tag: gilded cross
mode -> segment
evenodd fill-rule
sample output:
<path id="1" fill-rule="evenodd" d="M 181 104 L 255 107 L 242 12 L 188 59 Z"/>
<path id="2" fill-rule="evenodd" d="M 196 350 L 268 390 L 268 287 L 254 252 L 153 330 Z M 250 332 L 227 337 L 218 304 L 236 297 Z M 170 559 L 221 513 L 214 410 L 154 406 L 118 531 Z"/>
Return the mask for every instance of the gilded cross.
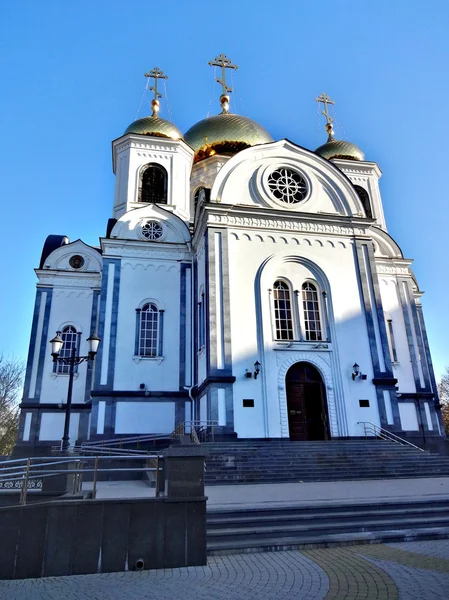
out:
<path id="1" fill-rule="evenodd" d="M 154 86 L 151 86 L 150 89 L 154 94 L 154 100 L 157 100 L 163 96 L 158 92 L 158 79 L 168 79 L 168 76 L 163 73 L 163 71 L 156 67 L 148 73 L 143 74 L 145 77 L 154 79 Z"/>
<path id="2" fill-rule="evenodd" d="M 322 93 L 319 97 L 315 99 L 315 101 L 323 104 L 324 108 L 325 109 L 321 112 L 326 118 L 327 124 L 329 124 L 333 122 L 333 118 L 329 115 L 328 110 L 328 105 L 333 105 L 336 103 L 329 98 L 325 93 Z"/>
<path id="3" fill-rule="evenodd" d="M 224 95 L 233 91 L 231 87 L 226 84 L 226 68 L 231 69 L 238 70 L 238 65 L 233 65 L 231 59 L 227 58 L 225 54 L 222 53 L 212 61 L 208 63 L 210 66 L 214 66 L 221 67 L 222 71 L 221 79 L 217 77 L 216 81 L 222 85 L 223 91 L 223 95 Z"/>

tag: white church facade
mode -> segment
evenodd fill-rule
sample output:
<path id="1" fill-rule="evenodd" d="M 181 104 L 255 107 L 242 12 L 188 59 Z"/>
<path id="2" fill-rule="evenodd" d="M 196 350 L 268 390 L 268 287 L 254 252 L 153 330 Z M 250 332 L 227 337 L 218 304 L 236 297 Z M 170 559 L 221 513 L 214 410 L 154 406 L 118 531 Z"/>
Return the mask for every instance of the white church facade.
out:
<path id="1" fill-rule="evenodd" d="M 159 117 L 157 82 L 163 75 L 155 69 L 153 114 L 130 125 L 124 134 L 113 142 L 113 168 L 116 178 L 112 216 L 98 248 L 54 234 L 46 240 L 37 274 L 38 282 L 17 446 L 20 452 L 37 452 L 59 443 L 63 433 L 69 367 L 52 361 L 49 342 L 58 330 L 64 342 L 62 353 L 68 356 L 74 347 L 82 354 L 87 354 L 86 338 L 95 331 L 101 340 L 95 361 L 79 365 L 75 373 L 70 426 L 70 443 L 143 434 L 170 434 L 183 420 L 214 421 L 218 433 L 241 438 L 288 438 L 298 440 L 321 440 L 365 436 L 364 423 L 370 423 L 422 444 L 445 436 L 420 300 L 422 295 L 407 259 L 386 229 L 379 183 L 381 172 L 376 162 L 367 161 L 358 146 L 334 139 L 327 97 L 323 96 L 329 141 L 312 152 L 287 139 L 274 141 L 267 131 L 252 120 L 229 112 L 229 88 L 223 83 L 220 114 L 197 123 L 184 135 L 171 123 Z"/>

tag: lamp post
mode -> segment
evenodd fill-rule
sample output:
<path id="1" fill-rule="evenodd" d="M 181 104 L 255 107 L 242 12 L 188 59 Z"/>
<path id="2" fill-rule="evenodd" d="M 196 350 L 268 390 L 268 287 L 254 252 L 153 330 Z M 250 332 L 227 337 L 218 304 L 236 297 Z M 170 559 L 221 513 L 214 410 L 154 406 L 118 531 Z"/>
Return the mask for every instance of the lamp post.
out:
<path id="1" fill-rule="evenodd" d="M 77 351 L 75 347 L 72 348 L 71 355 L 66 357 L 61 357 L 60 354 L 64 341 L 61 337 L 61 332 L 57 330 L 55 338 L 50 341 L 51 347 L 51 353 L 53 357 L 53 362 L 61 363 L 69 366 L 69 378 L 63 435 L 62 439 L 61 448 L 62 452 L 68 452 L 69 446 L 69 432 L 74 374 L 75 370 L 75 366 L 85 361 L 93 361 L 97 353 L 100 340 L 94 332 L 86 341 L 88 342 L 88 356 L 83 356 L 77 355 Z"/>

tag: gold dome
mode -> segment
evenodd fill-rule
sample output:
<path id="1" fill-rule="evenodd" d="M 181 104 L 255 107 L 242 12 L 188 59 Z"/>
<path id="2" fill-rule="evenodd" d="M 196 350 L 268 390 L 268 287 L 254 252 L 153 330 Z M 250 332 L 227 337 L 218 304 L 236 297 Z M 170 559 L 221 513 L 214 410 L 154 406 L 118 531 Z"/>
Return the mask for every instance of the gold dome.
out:
<path id="1" fill-rule="evenodd" d="M 327 159 L 336 158 L 359 161 L 365 160 L 365 156 L 362 150 L 354 144 L 350 142 L 332 139 L 315 150 L 315 153 Z"/>
<path id="2" fill-rule="evenodd" d="M 216 154 L 233 155 L 242 150 L 251 146 L 268 143 L 274 141 L 270 134 L 260 125 L 247 117 L 225 112 L 218 115 L 207 118 L 195 124 L 184 134 L 184 139 L 195 151 L 195 162 Z"/>
<path id="3" fill-rule="evenodd" d="M 153 136 L 167 138 L 177 140 L 183 139 L 182 133 L 179 130 L 174 124 L 157 116 L 153 115 L 142 118 L 135 121 L 128 127 L 124 133 L 124 135 L 131 133 L 143 135 Z"/>

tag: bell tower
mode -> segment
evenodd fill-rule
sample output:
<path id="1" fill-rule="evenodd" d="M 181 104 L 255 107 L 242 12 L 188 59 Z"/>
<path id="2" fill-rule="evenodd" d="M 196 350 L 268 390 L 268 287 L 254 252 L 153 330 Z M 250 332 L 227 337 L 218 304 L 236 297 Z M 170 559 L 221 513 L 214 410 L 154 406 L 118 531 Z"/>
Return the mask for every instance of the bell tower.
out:
<path id="1" fill-rule="evenodd" d="M 148 88 L 153 92 L 152 115 L 134 121 L 126 130 L 122 136 L 113 142 L 113 171 L 116 176 L 113 217 L 118 219 L 127 212 L 149 203 L 158 204 L 175 213 L 188 223 L 190 216 L 189 182 L 193 159 L 193 151 L 185 142 L 180 131 L 173 123 L 159 117 L 160 104 L 159 100 L 162 96 L 158 89 L 158 82 L 169 77 L 156 67 L 145 74 L 149 81 L 153 79 L 155 83 Z"/>

